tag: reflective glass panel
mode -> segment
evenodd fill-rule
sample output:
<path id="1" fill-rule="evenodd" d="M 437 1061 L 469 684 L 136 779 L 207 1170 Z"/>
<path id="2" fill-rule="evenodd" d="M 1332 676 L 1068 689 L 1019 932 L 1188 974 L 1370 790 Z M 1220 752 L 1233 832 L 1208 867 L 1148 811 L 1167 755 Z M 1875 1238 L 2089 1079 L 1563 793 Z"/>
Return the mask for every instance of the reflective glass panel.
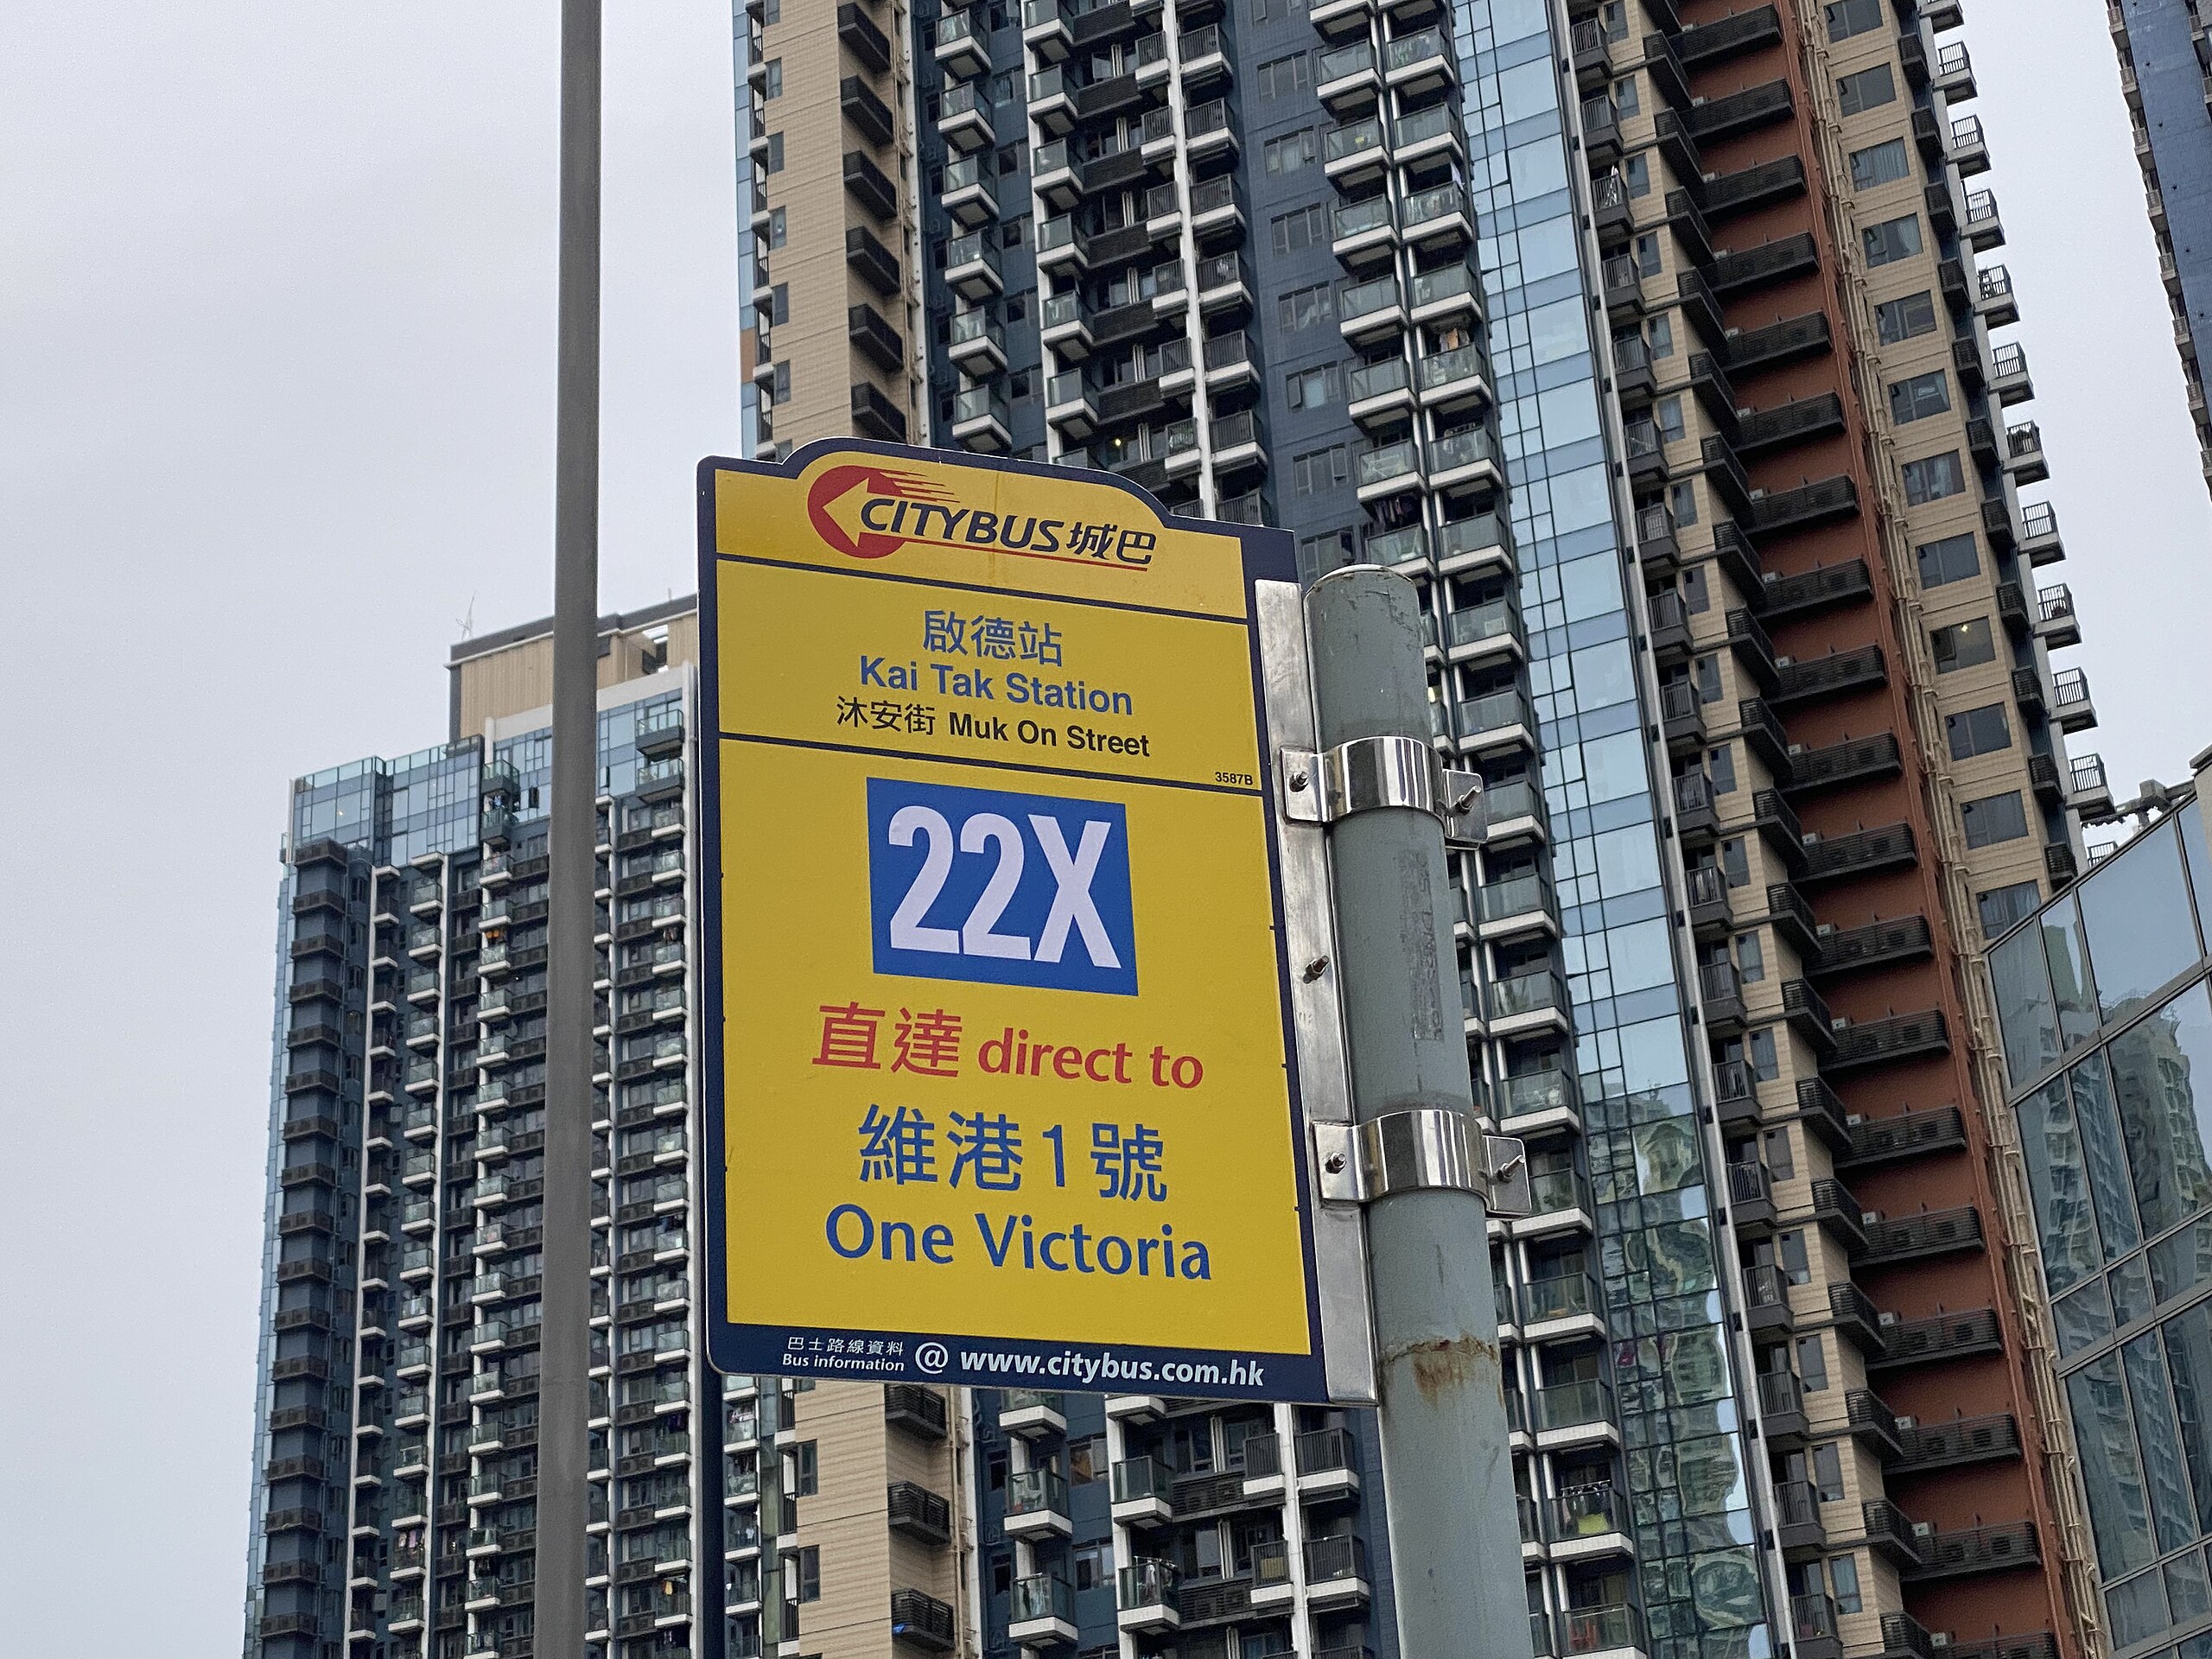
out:
<path id="1" fill-rule="evenodd" d="M 2079 897 L 2103 1013 L 2108 1020 L 2123 1016 L 2199 958 L 2199 952 L 2183 874 L 2177 826 L 2170 822 L 2148 830 L 2080 885 Z"/>
<path id="2" fill-rule="evenodd" d="M 2183 993 L 2110 1044 L 2107 1050 L 2134 1187 L 2145 1230 L 2156 1235 L 2212 1203 L 2212 1166 L 2208 1166 L 2200 1113 L 2212 1100 L 2199 1097 L 2212 1089 L 2212 1007 L 2202 983 Z"/>

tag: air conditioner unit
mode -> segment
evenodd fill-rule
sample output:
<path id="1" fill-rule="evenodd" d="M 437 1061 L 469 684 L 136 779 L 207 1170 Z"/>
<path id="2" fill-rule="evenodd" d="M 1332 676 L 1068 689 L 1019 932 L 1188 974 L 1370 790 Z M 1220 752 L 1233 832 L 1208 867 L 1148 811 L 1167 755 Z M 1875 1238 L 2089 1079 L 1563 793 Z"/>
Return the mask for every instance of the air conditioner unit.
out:
<path id="1" fill-rule="evenodd" d="M 1946 1631 L 1928 1632 L 1928 1641 L 1930 1647 L 1936 1649 L 1946 1649 L 1952 1645 L 1953 1640 L 1952 1633 Z"/>
<path id="2" fill-rule="evenodd" d="M 1912 1429 L 1917 1427 L 1916 1416 L 1906 1414 L 1898 1414 L 1894 1419 L 1895 1426 L 1901 1429 Z"/>
<path id="3" fill-rule="evenodd" d="M 1803 754 L 1809 752 L 1808 746 L 1802 743 L 1790 743 L 1786 746 L 1786 753 L 1793 756 Z M 1772 581 L 1773 577 L 1770 576 L 1768 580 Z"/>
<path id="4" fill-rule="evenodd" d="M 1847 1125 L 1856 1125 L 1863 1123 L 1868 1121 L 1865 1115 L 1857 1113 L 1846 1113 Z"/>
<path id="5" fill-rule="evenodd" d="M 1862 1225 L 1873 1225 L 1880 1224 L 1884 1218 L 1883 1211 L 1861 1211 L 1860 1220 Z"/>
<path id="6" fill-rule="evenodd" d="M 1885 1328 L 1897 1325 L 1900 1321 L 1899 1316 L 1892 1312 L 1878 1310 L 1878 1325 Z"/>
<path id="7" fill-rule="evenodd" d="M 1789 666 L 1794 664 L 1794 658 L 1789 655 L 1777 655 L 1774 659 L 1777 668 Z"/>
<path id="8" fill-rule="evenodd" d="M 1927 1538 L 1935 1535 L 1936 1529 L 1934 1523 L 1927 1522 L 1913 1522 L 1912 1526 L 1912 1534 L 1916 1538 Z"/>
<path id="9" fill-rule="evenodd" d="M 1849 1029 L 1853 1022 L 1849 1018 L 1842 1016 L 1833 1016 L 1830 1020 L 1831 1031 L 1840 1032 Z"/>
<path id="10" fill-rule="evenodd" d="M 1830 937 L 1838 930 L 1833 923 L 1818 923 L 1815 926 L 1816 937 L 1823 938 Z"/>

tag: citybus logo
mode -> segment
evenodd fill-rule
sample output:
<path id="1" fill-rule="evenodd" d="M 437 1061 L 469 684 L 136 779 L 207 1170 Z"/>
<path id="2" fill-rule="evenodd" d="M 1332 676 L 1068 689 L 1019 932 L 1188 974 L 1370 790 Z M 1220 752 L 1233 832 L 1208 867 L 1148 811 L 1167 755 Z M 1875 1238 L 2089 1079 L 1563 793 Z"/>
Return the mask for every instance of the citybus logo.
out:
<path id="1" fill-rule="evenodd" d="M 808 520 L 824 543 L 853 560 L 883 560 L 909 545 L 1001 553 L 1136 572 L 1150 568 L 1158 541 L 1156 531 L 1103 521 L 1069 520 L 962 505 L 953 492 L 917 474 L 859 462 L 827 467 L 813 480 L 807 494 Z"/>

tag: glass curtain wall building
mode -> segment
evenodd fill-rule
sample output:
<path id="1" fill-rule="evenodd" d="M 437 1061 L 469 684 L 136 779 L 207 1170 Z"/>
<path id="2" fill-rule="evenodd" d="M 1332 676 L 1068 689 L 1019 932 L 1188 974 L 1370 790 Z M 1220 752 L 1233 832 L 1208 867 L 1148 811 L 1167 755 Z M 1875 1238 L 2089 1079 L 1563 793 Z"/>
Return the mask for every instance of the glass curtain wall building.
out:
<path id="1" fill-rule="evenodd" d="M 2207 85 L 2212 79 L 2212 49 L 2198 0 L 2107 0 L 2107 19 L 2120 64 L 2120 86 L 2128 108 L 2163 282 L 2173 317 L 2174 335 L 2209 485 L 2212 485 L 2212 413 L 2209 413 L 2198 343 L 2212 344 L 2212 107 L 2208 107 Z"/>
<path id="2" fill-rule="evenodd" d="M 550 625 L 539 623 L 456 648 L 450 741 L 401 760 L 366 760 L 296 781 L 285 844 L 268 1225 L 245 1652 L 252 1659 L 523 1659 L 531 1652 L 543 1076 Z M 798 1390 L 706 1368 L 694 1273 L 701 1171 L 691 1142 L 694 609 L 690 601 L 604 621 L 600 725 L 600 953 L 588 1595 L 591 1659 L 753 1659 L 793 1643 L 823 1612 L 824 1549 L 799 1535 L 798 1506 L 828 1491 L 889 1538 L 902 1477 L 912 1523 L 876 1560 L 900 1576 L 896 1595 L 830 1570 L 829 1592 L 865 1603 L 851 1619 L 888 1635 L 901 1594 L 945 1610 L 955 1598 L 948 1493 L 956 1492 L 942 1397 L 920 1389 L 896 1446 L 877 1393 L 874 1455 L 820 1463 L 799 1433 L 808 1407 Z"/>
<path id="3" fill-rule="evenodd" d="M 2055 1311 L 2063 1389 L 2077 1442 L 2113 1653 L 2194 1658 L 2212 1652 L 2212 1583 L 2207 1560 L 2212 1516 L 2212 855 L 2206 844 L 2200 772 L 2198 793 L 2150 824 L 2075 887 L 2014 927 L 1991 951 L 1990 969 L 2041 1243 L 2041 1268 Z"/>

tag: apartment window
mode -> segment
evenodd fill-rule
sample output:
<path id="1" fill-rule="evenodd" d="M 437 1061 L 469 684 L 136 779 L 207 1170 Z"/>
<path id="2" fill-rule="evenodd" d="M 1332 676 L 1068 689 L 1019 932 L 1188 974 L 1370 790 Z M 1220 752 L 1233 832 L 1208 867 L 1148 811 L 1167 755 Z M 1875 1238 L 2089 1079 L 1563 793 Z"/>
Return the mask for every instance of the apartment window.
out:
<path id="1" fill-rule="evenodd" d="M 1703 613 L 1711 608 L 1710 591 L 1705 566 L 1693 564 L 1683 570 L 1680 582 L 1680 589 L 1686 611 L 1694 613 Z"/>
<path id="2" fill-rule="evenodd" d="M 1303 497 L 1346 484 L 1350 479 L 1349 447 L 1341 444 L 1295 456 L 1293 461 L 1294 495 Z"/>
<path id="3" fill-rule="evenodd" d="M 1004 305 L 1004 321 L 1009 324 L 1025 321 L 1027 315 L 1027 296 L 1017 295 L 1007 299 Z"/>
<path id="4" fill-rule="evenodd" d="M 1338 366 L 1332 364 L 1293 372 L 1286 378 L 1286 395 L 1288 406 L 1294 410 L 1310 410 L 1325 407 L 1338 401 Z"/>
<path id="5" fill-rule="evenodd" d="M 1796 1344 L 1797 1371 L 1802 1389 L 1808 1393 L 1824 1390 L 1829 1383 L 1821 1338 L 1817 1336 L 1800 1338 Z M 1836 1476 L 1840 1483 L 1840 1477 L 1839 1470 Z"/>
<path id="6" fill-rule="evenodd" d="M 1855 1557 L 1847 1554 L 1829 1558 L 1827 1565 L 1834 1597 L 1840 1614 L 1856 1614 L 1862 1611 L 1863 1602 Z"/>
<path id="7" fill-rule="evenodd" d="M 1990 662 L 1996 654 L 1990 620 L 1985 616 L 1930 630 L 1929 637 L 1936 672 L 1941 674 Z"/>
<path id="8" fill-rule="evenodd" d="M 1673 355 L 1675 346 L 1670 315 L 1662 315 L 1649 320 L 1645 327 L 1645 339 L 1649 355 L 1656 360 Z"/>
<path id="9" fill-rule="evenodd" d="M 2008 722 L 2002 703 L 1996 703 L 1945 716 L 1946 734 L 1952 759 L 1962 760 L 1981 754 L 2000 751 L 2012 747 Z"/>
<path id="10" fill-rule="evenodd" d="M 1837 87 L 1841 115 L 1848 117 L 1893 102 L 1896 95 L 1891 67 L 1885 63 L 1839 79 Z"/>
<path id="11" fill-rule="evenodd" d="M 2021 793 L 2014 791 L 1962 803 L 1961 811 L 1967 847 L 1978 848 L 2026 836 L 2029 828 Z"/>
<path id="12" fill-rule="evenodd" d="M 1074 1589 L 1079 1592 L 1112 1583 L 1111 1546 L 1104 1543 L 1092 1543 L 1074 1549 L 1070 1554 L 1074 1572 Z"/>
<path id="13" fill-rule="evenodd" d="M 1305 92 L 1311 86 L 1310 54 L 1301 52 L 1262 63 L 1256 71 L 1259 95 L 1264 100 Z"/>
<path id="14" fill-rule="evenodd" d="M 814 1441 L 799 1442 L 793 1449 L 794 1495 L 799 1497 L 813 1496 L 818 1492 L 818 1443 Z"/>
<path id="15" fill-rule="evenodd" d="M 1662 269 L 1662 257 L 1659 236 L 1655 232 L 1646 232 L 1637 237 L 1633 245 L 1633 257 L 1635 266 L 1640 275 L 1651 276 L 1658 274 Z"/>
<path id="16" fill-rule="evenodd" d="M 1882 0 L 1832 0 L 1825 8 L 1827 28 L 1830 42 L 1839 41 L 1883 27 Z"/>
<path id="17" fill-rule="evenodd" d="M 778 207 L 771 211 L 768 234 L 769 245 L 772 250 L 784 247 L 786 243 L 786 222 L 785 207 Z"/>
<path id="18" fill-rule="evenodd" d="M 1921 251 L 1922 240 L 1917 215 L 1909 214 L 1862 229 L 1861 234 L 1866 257 L 1869 266 L 1879 266 L 1916 255 Z"/>
<path id="19" fill-rule="evenodd" d="M 1977 540 L 1970 531 L 1919 546 L 1916 549 L 1920 582 L 1924 588 L 1940 586 L 1974 576 L 1980 570 Z"/>
<path id="20" fill-rule="evenodd" d="M 1888 389 L 1891 420 L 1901 425 L 1949 410 L 1947 376 L 1938 369 L 1891 384 Z"/>
<path id="21" fill-rule="evenodd" d="M 769 135 L 766 146 L 765 173 L 771 175 L 780 173 L 784 167 L 784 135 L 779 131 Z"/>
<path id="22" fill-rule="evenodd" d="M 1755 932 L 1738 936 L 1734 941 L 1734 957 L 1739 978 L 1745 982 L 1761 982 L 1764 976 L 1764 951 L 1759 935 Z"/>
<path id="23" fill-rule="evenodd" d="M 1272 250 L 1279 255 L 1301 251 L 1320 245 L 1325 241 L 1323 209 L 1318 203 L 1273 218 L 1269 223 Z"/>
<path id="24" fill-rule="evenodd" d="M 1777 1180 L 1792 1179 L 1796 1173 L 1790 1131 L 1784 1128 L 1765 1131 L 1762 1138 L 1764 1159 L 1770 1175 Z"/>
<path id="25" fill-rule="evenodd" d="M 1883 344 L 1893 344 L 1934 331 L 1938 324 L 1931 291 L 1924 291 L 1879 304 L 1874 308 L 1879 339 Z"/>
<path id="26" fill-rule="evenodd" d="M 1719 796 L 1733 793 L 1738 786 L 1738 780 L 1733 763 L 1732 745 L 1724 744 L 1708 751 L 1707 770 L 1713 795 Z"/>
<path id="27" fill-rule="evenodd" d="M 1985 937 L 1993 938 L 2034 910 L 2042 900 L 2038 883 L 2031 880 L 1984 892 L 1976 896 L 1979 917 Z"/>
<path id="28" fill-rule="evenodd" d="M 1668 497 L 1669 508 L 1678 529 L 1696 524 L 1699 521 L 1698 500 L 1694 487 L 1690 482 L 1685 481 L 1670 486 Z"/>
<path id="29" fill-rule="evenodd" d="M 1749 886 L 1750 877 L 1747 855 L 1745 842 L 1739 838 L 1722 842 L 1718 861 L 1727 884 L 1732 887 Z"/>
<path id="30" fill-rule="evenodd" d="M 821 1594 L 820 1550 L 818 1546 L 806 1546 L 798 1551 L 798 1592 L 796 1599 L 803 1603 L 817 1601 Z"/>
<path id="31" fill-rule="evenodd" d="M 789 404 L 791 395 L 791 365 L 788 359 L 776 362 L 773 367 L 772 402 L 776 405 Z"/>
<path id="32" fill-rule="evenodd" d="M 783 90 L 782 67 L 780 59 L 770 60 L 765 67 L 764 78 L 764 99 L 772 100 L 780 97 Z"/>
<path id="33" fill-rule="evenodd" d="M 1649 195 L 1651 188 L 1649 161 L 1645 154 L 1640 152 L 1630 157 L 1622 164 L 1621 170 L 1626 182 L 1628 194 L 1632 199 Z"/>
<path id="34" fill-rule="evenodd" d="M 1271 176 L 1292 174 L 1313 165 L 1318 156 L 1316 129 L 1307 128 L 1266 141 L 1263 146 L 1265 170 Z"/>
<path id="35" fill-rule="evenodd" d="M 1908 177 L 1909 167 L 1906 143 L 1901 137 L 1852 152 L 1849 161 L 1853 189 L 1862 190 Z"/>
<path id="36" fill-rule="evenodd" d="M 1665 442 L 1676 442 L 1683 437 L 1686 430 L 1681 397 L 1675 396 L 1658 400 L 1653 407 L 1653 423 Z"/>
<path id="37" fill-rule="evenodd" d="M 1614 82 L 1612 90 L 1617 117 L 1624 119 L 1640 113 L 1640 98 L 1637 77 L 1632 73 L 1623 76 Z"/>
<path id="38" fill-rule="evenodd" d="M 764 10 L 764 24 L 773 24 L 780 22 L 780 0 L 766 0 Z"/>
<path id="39" fill-rule="evenodd" d="M 775 284 L 771 290 L 770 321 L 772 327 L 779 327 L 786 323 L 789 318 L 788 284 Z"/>
<path id="40" fill-rule="evenodd" d="M 1281 295 L 1278 300 L 1279 325 L 1287 332 L 1296 332 L 1328 320 L 1333 315 L 1333 298 L 1332 286 L 1325 283 L 1294 289 Z"/>
<path id="41" fill-rule="evenodd" d="M 1006 222 L 1001 227 L 1001 248 L 1009 250 L 1022 247 L 1027 245 L 1030 215 L 1023 214 Z"/>
<path id="42" fill-rule="evenodd" d="M 1902 472 L 1908 504 L 1916 505 L 1961 493 L 1964 488 L 1964 472 L 1956 451 L 1904 464 Z"/>
<path id="43" fill-rule="evenodd" d="M 1811 1464 L 1814 1484 L 1820 1503 L 1840 1502 L 1846 1496 L 1840 1453 L 1835 1442 L 1828 1441 L 1815 1448 Z M 1824 1371 L 1818 1387 L 1801 1372 L 1801 1380 L 1808 1392 L 1819 1391 L 1827 1386 Z M 1799 1344 L 1801 1360 L 1808 1344 L 1817 1351 L 1819 1338 L 1801 1338 Z"/>
<path id="44" fill-rule="evenodd" d="M 1794 1286 L 1810 1283 L 1809 1257 L 1802 1230 L 1781 1234 L 1777 1240 L 1777 1259 L 1787 1281 Z"/>
<path id="45" fill-rule="evenodd" d="M 1347 527 L 1300 537 L 1296 547 L 1300 578 L 1309 583 L 1323 575 L 1355 561 L 1355 538 L 1353 531 Z"/>

